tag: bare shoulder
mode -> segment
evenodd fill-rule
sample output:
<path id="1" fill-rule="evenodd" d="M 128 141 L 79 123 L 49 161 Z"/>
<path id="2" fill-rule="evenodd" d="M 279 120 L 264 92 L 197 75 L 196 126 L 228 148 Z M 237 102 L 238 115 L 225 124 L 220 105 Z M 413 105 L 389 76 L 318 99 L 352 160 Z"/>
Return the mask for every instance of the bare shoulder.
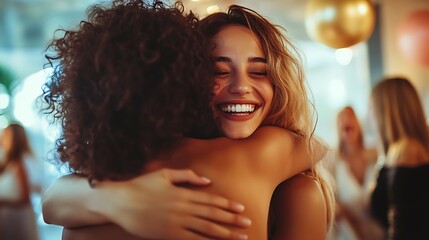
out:
<path id="1" fill-rule="evenodd" d="M 293 132 L 287 129 L 274 126 L 263 126 L 258 128 L 255 132 L 249 139 L 261 139 L 259 138 L 265 139 L 269 139 L 275 142 L 276 138 L 284 140 L 285 139 L 289 141 L 291 142 L 289 143 L 296 143 L 303 139 Z"/>
<path id="2" fill-rule="evenodd" d="M 273 197 L 272 204 L 272 212 L 275 229 L 273 239 L 298 239 L 302 240 L 311 239 L 325 239 L 327 228 L 327 217 L 326 202 L 320 185 L 313 177 L 303 174 L 299 174 L 284 182 L 278 186 Z"/>
<path id="3" fill-rule="evenodd" d="M 304 205 L 305 206 L 316 206 L 320 207 L 325 205 L 325 201 L 323 195 L 320 184 L 316 181 L 314 177 L 302 173 L 295 176 L 284 182 L 278 186 L 278 190 L 282 190 L 279 193 L 283 200 L 294 204 L 294 206 Z"/>
<path id="4" fill-rule="evenodd" d="M 401 166 L 406 166 L 411 167 L 416 166 L 422 164 L 429 163 L 429 155 L 426 149 L 418 140 L 412 139 L 406 138 L 408 139 L 402 139 L 392 144 L 389 149 L 387 156 L 387 160 L 386 164 L 390 167 Z"/>
<path id="5" fill-rule="evenodd" d="M 207 153 L 207 151 L 213 151 L 214 153 L 218 153 L 220 148 L 223 152 L 229 150 L 233 152 L 241 152 L 244 146 L 246 150 L 245 152 L 252 156 L 255 153 L 260 153 L 271 152 L 271 150 L 276 149 L 280 144 L 285 148 L 290 148 L 301 139 L 298 135 L 286 129 L 273 126 L 261 126 L 252 135 L 246 138 L 236 139 L 231 139 L 224 137 L 200 140 L 192 139 L 188 139 L 187 141 L 189 148 L 195 151 L 195 148 L 205 150 L 201 152 Z"/>
<path id="6" fill-rule="evenodd" d="M 265 126 L 259 128 L 250 138 L 246 139 L 246 158 L 251 163 L 250 167 L 254 169 L 255 174 L 265 174 L 267 178 L 274 180 L 275 185 L 284 180 L 289 178 L 298 173 L 309 168 L 315 159 L 310 150 L 310 141 L 307 141 L 306 138 L 286 129 L 272 126 Z"/>

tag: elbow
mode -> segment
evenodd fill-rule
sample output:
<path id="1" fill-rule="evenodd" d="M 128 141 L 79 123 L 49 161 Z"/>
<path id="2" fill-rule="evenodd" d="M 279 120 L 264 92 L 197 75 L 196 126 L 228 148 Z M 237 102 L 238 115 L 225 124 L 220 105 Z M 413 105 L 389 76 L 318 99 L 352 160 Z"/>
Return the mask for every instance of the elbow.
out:
<path id="1" fill-rule="evenodd" d="M 56 223 L 54 214 L 53 213 L 52 208 L 52 204 L 53 204 L 48 195 L 49 195 L 46 191 L 42 196 L 42 214 L 44 222 L 48 224 L 54 224 Z"/>
<path id="2" fill-rule="evenodd" d="M 62 210 L 57 208 L 54 201 L 49 200 L 49 198 L 42 198 L 42 213 L 43 219 L 46 224 L 52 224 L 61 226 L 66 227 L 76 227 L 72 224 L 71 220 L 66 219 L 64 216 L 68 215 Z"/>
<path id="3" fill-rule="evenodd" d="M 56 199 L 56 195 L 50 193 L 50 188 L 48 188 L 42 195 L 41 206 L 42 204 L 42 214 L 44 222 L 48 224 L 61 225 L 59 226 L 69 227 L 67 223 L 69 221 L 64 221 L 66 218 L 61 216 L 66 215 L 64 212 L 64 208 L 61 207 L 63 206 L 59 206 L 58 199 Z"/>

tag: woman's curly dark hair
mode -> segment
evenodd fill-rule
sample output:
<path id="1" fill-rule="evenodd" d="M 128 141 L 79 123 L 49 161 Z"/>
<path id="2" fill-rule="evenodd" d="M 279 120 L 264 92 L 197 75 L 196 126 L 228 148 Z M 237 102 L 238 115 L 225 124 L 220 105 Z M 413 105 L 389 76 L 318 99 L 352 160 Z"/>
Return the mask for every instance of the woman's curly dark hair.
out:
<path id="1" fill-rule="evenodd" d="M 63 132 L 57 143 L 58 158 L 61 162 L 68 163 L 71 170 L 85 175 L 90 179 L 125 179 L 139 174 L 147 161 L 179 144 L 184 136 L 197 137 L 210 137 L 215 127 L 212 118 L 209 102 L 212 96 L 212 87 L 213 66 L 208 48 L 208 42 L 198 31 L 195 25 L 198 21 L 192 13 L 184 14 L 183 6 L 179 3 L 169 7 L 158 1 L 151 4 L 141 0 L 116 0 L 111 6 L 95 5 L 88 9 L 88 20 L 81 22 L 77 30 L 64 30 L 64 36 L 53 40 L 47 49 L 55 52 L 46 58 L 54 69 L 54 74 L 44 88 L 43 98 L 48 104 L 45 110 L 61 122 Z"/>

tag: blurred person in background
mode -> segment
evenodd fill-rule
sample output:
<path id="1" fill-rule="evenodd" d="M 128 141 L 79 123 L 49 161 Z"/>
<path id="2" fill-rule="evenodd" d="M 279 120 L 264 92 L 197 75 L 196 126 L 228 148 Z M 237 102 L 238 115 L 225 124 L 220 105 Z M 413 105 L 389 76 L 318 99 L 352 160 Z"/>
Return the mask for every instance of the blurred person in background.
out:
<path id="1" fill-rule="evenodd" d="M 346 106 L 337 114 L 337 127 L 339 143 L 338 148 L 331 160 L 329 168 L 335 178 L 336 182 L 337 209 L 336 214 L 336 226 L 332 232 L 331 239 L 347 240 L 362 239 L 383 239 L 384 235 L 383 231 L 379 225 L 370 218 L 368 208 L 369 184 L 374 175 L 375 165 L 377 157 L 377 153 L 375 149 L 366 149 L 364 145 L 363 131 L 355 112 L 351 106 Z"/>
<path id="2" fill-rule="evenodd" d="M 27 167 L 30 165 L 25 162 L 34 161 L 32 152 L 25 130 L 21 125 L 14 123 L 5 128 L 0 135 L 0 147 L 3 153 L 0 157 L 0 239 L 29 240 L 34 240 L 38 239 L 38 234 L 35 214 L 31 204 L 30 197 L 32 190 L 40 191 L 41 187 L 37 185 L 32 186 L 30 182 Z"/>
<path id="3" fill-rule="evenodd" d="M 429 190 L 427 186 L 429 182 L 429 133 L 426 123 L 424 111 L 417 92 L 411 83 L 406 78 L 388 78 L 377 84 L 373 89 L 371 95 L 371 114 L 378 136 L 379 163 L 381 167 L 371 199 L 371 213 L 384 227 L 388 232 L 389 239 L 429 239 Z"/>

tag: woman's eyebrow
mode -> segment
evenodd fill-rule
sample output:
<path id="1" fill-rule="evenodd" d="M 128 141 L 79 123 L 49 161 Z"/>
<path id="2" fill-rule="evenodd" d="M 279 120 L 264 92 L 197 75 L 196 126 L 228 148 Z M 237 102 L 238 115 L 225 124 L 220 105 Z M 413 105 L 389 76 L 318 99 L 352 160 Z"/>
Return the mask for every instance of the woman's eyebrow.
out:
<path id="1" fill-rule="evenodd" d="M 249 57 L 248 60 L 248 62 L 255 63 L 253 62 L 267 63 L 267 62 L 266 58 L 260 57 Z M 217 56 L 219 57 L 215 57 L 215 62 L 232 62 L 231 58 L 223 56 Z"/>
<path id="2" fill-rule="evenodd" d="M 248 60 L 248 62 L 252 62 L 252 63 L 254 62 L 267 63 L 267 62 L 266 58 L 260 57 L 249 57 Z"/>
<path id="3" fill-rule="evenodd" d="M 232 62 L 231 58 L 223 56 L 217 56 L 219 57 L 215 57 L 215 62 Z"/>

